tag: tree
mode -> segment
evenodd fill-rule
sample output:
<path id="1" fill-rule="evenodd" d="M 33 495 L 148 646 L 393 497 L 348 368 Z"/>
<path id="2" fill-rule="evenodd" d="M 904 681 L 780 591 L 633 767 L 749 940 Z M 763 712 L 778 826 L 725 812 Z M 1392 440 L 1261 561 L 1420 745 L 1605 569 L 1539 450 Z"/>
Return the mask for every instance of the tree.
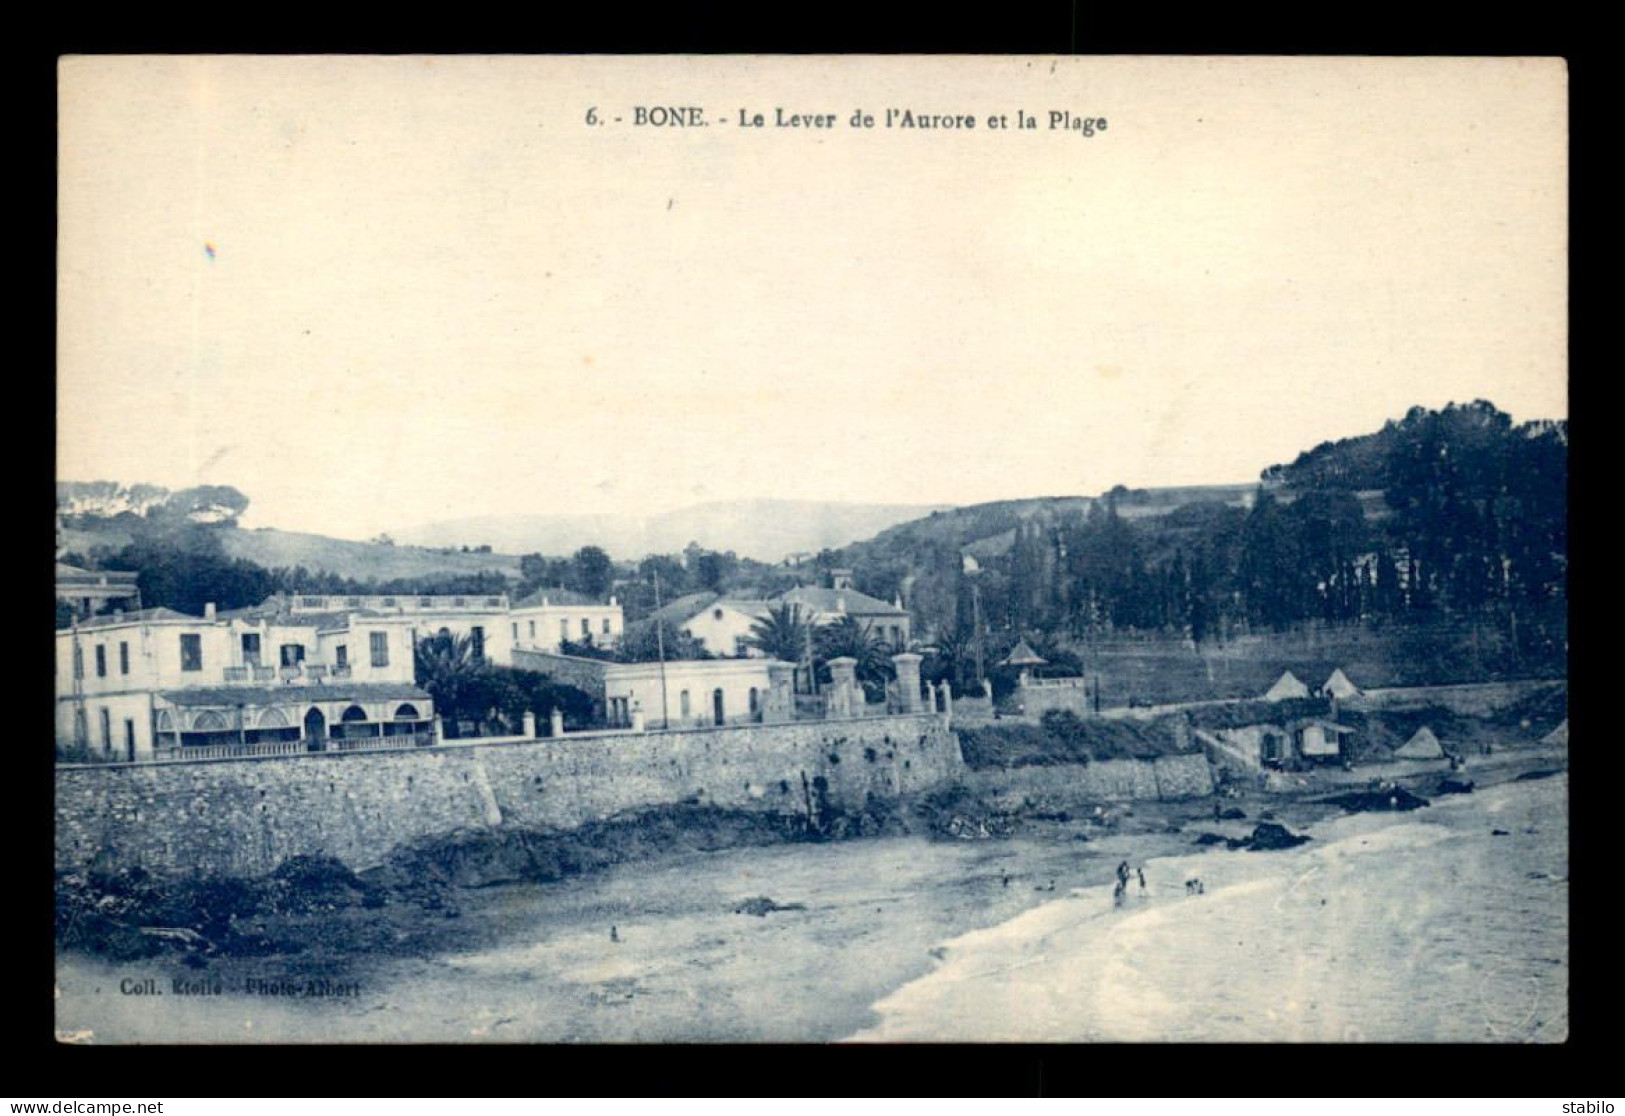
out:
<path id="1" fill-rule="evenodd" d="M 797 663 L 805 660 L 811 627 L 797 604 L 782 604 L 771 608 L 766 616 L 756 621 L 746 641 L 748 646 L 761 651 L 768 656 L 786 662 Z"/>
<path id="2" fill-rule="evenodd" d="M 721 591 L 737 572 L 738 560 L 733 552 L 720 553 L 712 551 L 704 551 L 697 556 L 694 571 L 694 579 L 701 587 L 714 591 Z"/>
<path id="3" fill-rule="evenodd" d="M 820 659 L 825 663 L 834 658 L 847 657 L 857 660 L 856 675 L 862 683 L 883 684 L 893 673 L 889 644 L 866 623 L 861 623 L 854 617 L 848 615 L 818 628 L 815 634 L 815 644 Z"/>
<path id="4" fill-rule="evenodd" d="M 181 490 L 172 494 L 162 506 L 166 515 L 196 523 L 233 525 L 249 505 L 249 499 L 233 486 L 206 485 Z"/>
<path id="5" fill-rule="evenodd" d="M 594 598 L 602 598 L 607 595 L 613 583 L 613 564 L 608 554 L 601 548 L 589 545 L 581 548 L 573 555 L 570 564 L 570 588 Z"/>
<path id="6" fill-rule="evenodd" d="M 437 634 L 419 639 L 414 648 L 414 675 L 416 683 L 430 694 L 445 722 L 447 735 L 453 737 L 459 735 L 458 722 L 462 720 L 484 721 L 490 710 L 489 665 L 474 657 L 471 635 L 454 635 L 443 629 Z"/>

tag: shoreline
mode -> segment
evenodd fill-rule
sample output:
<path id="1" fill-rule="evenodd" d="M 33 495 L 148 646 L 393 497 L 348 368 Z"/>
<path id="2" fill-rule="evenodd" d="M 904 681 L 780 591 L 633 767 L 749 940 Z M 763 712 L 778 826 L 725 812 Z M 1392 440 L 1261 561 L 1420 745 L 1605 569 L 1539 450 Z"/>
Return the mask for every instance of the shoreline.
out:
<path id="1" fill-rule="evenodd" d="M 940 967 L 875 1004 L 878 1022 L 847 1037 L 850 1042 L 977 1041 L 1011 1042 L 1238 1041 L 1562 1042 L 1567 1038 L 1567 777 L 1506 783 L 1406 814 L 1353 814 L 1309 827 L 1312 842 L 1295 850 L 1250 856 L 1185 854 L 1151 860 L 1146 871 L 1164 881 L 1148 901 L 1115 910 L 1106 887 L 1080 889 L 1004 923 L 943 943 Z M 1190 897 L 1172 883 L 1198 873 L 1208 883 L 1206 895 Z M 1532 821 L 1497 838 L 1485 820 Z M 1540 920 L 1542 906 L 1551 914 L 1543 934 L 1517 916 Z M 1497 897 L 1496 903 L 1474 904 L 1473 895 Z M 1528 867 L 1550 861 L 1556 871 Z"/>
<path id="2" fill-rule="evenodd" d="M 913 996 L 968 954 L 967 937 L 1012 935 L 1012 924 L 1080 913 L 1077 893 L 1096 898 L 1109 916 L 1111 875 L 1120 859 L 1147 866 L 1157 911 L 1185 902 L 1177 865 L 1189 864 L 1208 881 L 1208 909 L 1229 879 L 1223 865 L 1266 867 L 1326 846 L 1320 827 L 1350 823 L 1375 829 L 1418 823 L 1481 798 L 1488 788 L 1409 814 L 1351 815 L 1289 795 L 1129 804 L 1122 832 L 1101 832 L 1082 817 L 1034 826 L 1011 838 L 947 842 L 912 836 L 669 853 L 546 884 L 508 884 L 459 892 L 457 918 L 435 919 L 425 942 L 352 954 L 213 959 L 196 971 L 174 956 L 114 965 L 81 954 L 59 953 L 58 1014 L 60 1030 L 91 1042 L 476 1042 L 841 1041 L 889 1027 L 897 1033 L 896 996 Z M 1194 845 L 1200 831 L 1239 836 L 1252 830 L 1262 810 L 1317 840 L 1288 852 L 1244 853 Z M 114 982 L 127 978 L 217 980 L 220 995 L 153 998 L 119 995 Z M 247 978 L 271 982 L 313 978 L 356 988 L 354 995 L 250 997 L 241 992 Z M 1490 777 L 1510 781 L 1514 767 L 1552 766 L 1550 755 L 1530 753 Z M 1214 823 L 1213 803 L 1245 805 L 1247 820 Z M 781 908 L 759 916 L 735 911 L 756 896 L 767 896 Z M 997 1030 L 978 1024 L 965 1037 L 997 1041 Z M 1026 972 L 1042 972 L 1046 962 L 1023 957 Z M 1043 1037 L 1056 1042 L 1067 1029 L 1054 1023 Z M 403 908 L 402 913 L 423 924 L 432 917 Z"/>

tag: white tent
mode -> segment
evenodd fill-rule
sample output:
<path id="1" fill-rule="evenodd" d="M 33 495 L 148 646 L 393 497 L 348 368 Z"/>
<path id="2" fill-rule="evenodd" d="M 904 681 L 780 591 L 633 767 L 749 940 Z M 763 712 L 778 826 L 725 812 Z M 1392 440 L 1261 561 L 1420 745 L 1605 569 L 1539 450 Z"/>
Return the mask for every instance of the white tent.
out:
<path id="1" fill-rule="evenodd" d="M 1443 758 L 1443 750 L 1437 738 L 1428 727 L 1424 726 L 1417 731 L 1405 745 L 1395 751 L 1395 758 L 1423 760 Z"/>
<path id="2" fill-rule="evenodd" d="M 1263 700 L 1272 702 L 1298 698 L 1306 698 L 1311 696 L 1307 686 L 1288 670 L 1280 678 L 1263 696 Z"/>
<path id="3" fill-rule="evenodd" d="M 1542 739 L 1541 743 L 1546 745 L 1561 746 L 1567 747 L 1568 743 L 1568 723 L 1566 717 L 1559 725 Z"/>
<path id="4" fill-rule="evenodd" d="M 1341 699 L 1359 696 L 1361 692 L 1348 678 L 1339 667 L 1331 675 L 1322 687 L 1322 692 L 1327 695 Z"/>

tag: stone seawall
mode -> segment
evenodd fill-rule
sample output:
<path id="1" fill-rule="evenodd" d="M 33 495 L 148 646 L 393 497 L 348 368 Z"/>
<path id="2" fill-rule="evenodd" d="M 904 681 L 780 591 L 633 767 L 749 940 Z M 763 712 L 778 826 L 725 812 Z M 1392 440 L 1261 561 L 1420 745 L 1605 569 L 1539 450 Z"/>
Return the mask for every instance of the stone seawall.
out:
<path id="1" fill-rule="evenodd" d="M 808 794 L 823 793 L 836 808 L 860 808 L 870 796 L 893 801 L 956 781 L 965 773 L 957 739 L 939 716 L 923 715 L 635 734 L 585 734 L 558 739 L 456 744 L 410 751 L 312 755 L 141 765 L 63 767 L 56 774 L 56 868 L 141 866 L 156 873 L 262 875 L 293 854 L 335 855 L 357 871 L 382 864 L 394 848 L 414 839 L 469 827 L 569 828 L 637 808 L 684 802 L 778 813 L 804 813 Z"/>
<path id="2" fill-rule="evenodd" d="M 963 781 L 969 788 L 995 797 L 1007 795 L 1060 802 L 1131 800 L 1176 800 L 1212 795 L 1214 788 L 1209 764 L 1204 754 L 1165 756 L 1154 760 L 1111 760 L 1082 765 L 1035 765 L 967 773 Z"/>

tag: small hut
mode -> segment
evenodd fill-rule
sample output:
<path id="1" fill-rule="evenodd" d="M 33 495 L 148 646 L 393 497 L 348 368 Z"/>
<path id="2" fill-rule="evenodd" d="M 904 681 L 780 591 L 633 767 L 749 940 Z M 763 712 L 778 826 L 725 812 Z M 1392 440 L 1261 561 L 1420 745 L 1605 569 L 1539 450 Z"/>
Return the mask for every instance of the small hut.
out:
<path id="1" fill-rule="evenodd" d="M 1263 696 L 1263 700 L 1273 702 L 1310 697 L 1309 688 L 1290 671 L 1286 671 Z"/>
<path id="2" fill-rule="evenodd" d="M 1341 699 L 1346 699 L 1360 696 L 1361 692 L 1348 678 L 1339 667 L 1334 671 L 1321 688 L 1321 692 L 1326 696 Z"/>
<path id="3" fill-rule="evenodd" d="M 1444 757 L 1444 752 L 1439 741 L 1430 728 L 1423 726 L 1402 746 L 1394 752 L 1395 759 L 1420 760 L 1440 759 Z"/>
<path id="4" fill-rule="evenodd" d="M 1020 684 L 1024 686 L 1029 683 L 1031 668 L 1046 665 L 1048 661 L 1039 656 L 1023 637 L 1008 656 L 997 665 L 1020 669 Z"/>
<path id="5" fill-rule="evenodd" d="M 1568 747 L 1568 722 L 1566 717 L 1558 726 L 1540 740 L 1543 745 Z"/>

